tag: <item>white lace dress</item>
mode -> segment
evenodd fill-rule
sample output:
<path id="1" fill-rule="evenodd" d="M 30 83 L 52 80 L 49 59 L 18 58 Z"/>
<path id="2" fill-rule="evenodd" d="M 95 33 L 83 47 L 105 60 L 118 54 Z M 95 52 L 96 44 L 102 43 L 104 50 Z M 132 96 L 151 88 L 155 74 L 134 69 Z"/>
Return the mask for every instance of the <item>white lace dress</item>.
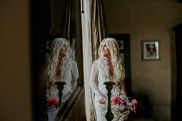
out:
<path id="1" fill-rule="evenodd" d="M 76 87 L 77 85 L 77 80 L 79 76 L 79 74 L 76 61 L 71 60 L 73 61 L 71 61 L 71 65 L 70 69 L 65 70 L 65 71 L 63 75 L 59 74 L 57 77 L 56 72 L 51 78 L 55 80 L 54 82 L 65 82 L 64 88 L 62 92 L 63 96 L 62 94 L 62 103 L 63 103 L 69 99 L 67 98 L 69 98 Z M 46 93 L 47 99 L 53 97 L 57 97 L 59 100 L 58 92 L 59 94 L 59 90 L 58 90 L 56 85 L 53 85 L 47 89 Z M 49 107 L 48 108 L 48 112 L 47 110 L 48 117 L 48 121 L 55 121 L 56 116 L 58 112 L 58 110 L 55 106 L 51 106 Z"/>
<path id="2" fill-rule="evenodd" d="M 91 77 L 91 78 L 90 82 L 92 90 L 95 94 L 94 104 L 96 112 L 97 117 L 97 121 L 107 121 L 105 117 L 105 116 L 107 112 L 107 101 L 106 104 L 101 104 L 99 103 L 102 98 L 105 100 L 107 100 L 107 90 L 105 84 L 104 86 L 104 82 L 111 81 L 117 82 L 116 83 L 113 87 L 113 88 L 118 87 L 120 83 L 119 84 L 120 80 L 116 80 L 116 79 L 115 75 L 111 76 L 111 74 L 108 78 L 106 75 L 102 70 L 98 68 L 98 60 L 97 60 L 95 61 L 94 62 L 92 66 Z"/>

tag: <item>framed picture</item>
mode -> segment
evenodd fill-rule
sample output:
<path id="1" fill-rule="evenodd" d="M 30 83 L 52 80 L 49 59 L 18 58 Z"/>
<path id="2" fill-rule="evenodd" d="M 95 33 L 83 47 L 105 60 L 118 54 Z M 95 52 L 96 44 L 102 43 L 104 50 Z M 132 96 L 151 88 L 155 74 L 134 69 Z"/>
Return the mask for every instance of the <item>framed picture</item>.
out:
<path id="1" fill-rule="evenodd" d="M 142 40 L 141 47 L 142 45 L 142 60 L 144 61 L 155 60 L 159 60 L 160 58 L 160 40 Z"/>

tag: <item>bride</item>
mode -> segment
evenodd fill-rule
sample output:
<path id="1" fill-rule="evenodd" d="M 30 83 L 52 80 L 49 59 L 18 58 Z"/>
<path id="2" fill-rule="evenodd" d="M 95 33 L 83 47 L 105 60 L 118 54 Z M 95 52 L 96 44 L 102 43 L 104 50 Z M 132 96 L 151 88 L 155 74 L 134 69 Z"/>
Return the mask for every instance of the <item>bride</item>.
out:
<path id="1" fill-rule="evenodd" d="M 90 81 L 91 85 L 91 87 L 95 95 L 94 104 L 95 109 L 96 111 L 97 121 L 107 121 L 105 117 L 105 116 L 107 112 L 107 92 L 104 82 L 111 81 L 115 83 L 115 84 L 113 88 L 117 88 L 119 86 L 124 92 L 126 95 L 125 85 L 124 83 L 125 71 L 122 65 L 121 57 L 120 56 L 119 49 L 117 41 L 113 38 L 104 38 L 101 43 L 98 51 L 99 57 L 97 60 L 95 60 L 92 66 L 91 77 Z M 115 121 L 118 121 L 119 119 L 117 115 L 114 115 L 114 119 L 118 119 L 118 120 Z"/>
<path id="2" fill-rule="evenodd" d="M 72 60 L 70 56 L 70 46 L 68 42 L 65 38 L 57 38 L 53 40 L 51 47 L 51 52 L 49 57 L 47 69 L 46 68 L 47 84 L 46 94 L 48 105 L 49 103 L 47 113 L 48 117 L 48 121 L 55 121 L 59 108 L 57 107 L 59 100 L 60 97 L 58 95 L 59 91 L 55 83 L 58 82 L 65 82 L 64 88 L 62 92 L 63 93 L 62 98 L 62 104 L 68 100 L 73 92 L 77 86 L 77 80 L 79 76 L 77 65 L 76 61 Z"/>

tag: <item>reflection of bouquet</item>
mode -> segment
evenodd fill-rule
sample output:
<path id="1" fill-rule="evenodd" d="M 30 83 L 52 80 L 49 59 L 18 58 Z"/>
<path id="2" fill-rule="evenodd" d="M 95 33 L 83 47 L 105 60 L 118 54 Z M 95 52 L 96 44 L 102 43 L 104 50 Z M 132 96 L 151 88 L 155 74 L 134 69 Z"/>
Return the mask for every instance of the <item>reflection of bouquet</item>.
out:
<path id="1" fill-rule="evenodd" d="M 58 96 L 59 90 L 58 90 L 56 85 L 52 85 L 46 89 L 46 94 L 47 102 L 48 106 L 56 106 L 59 100 Z"/>
<path id="2" fill-rule="evenodd" d="M 59 100 L 57 97 L 51 97 L 53 98 L 48 98 L 47 100 L 47 104 L 50 106 L 56 106 Z"/>
<path id="3" fill-rule="evenodd" d="M 130 113 L 131 112 L 136 112 L 137 104 L 137 102 L 134 98 L 131 102 L 129 99 L 125 94 L 123 90 L 122 90 L 118 87 L 112 89 L 111 102 L 112 113 L 114 114 L 114 118 L 113 121 L 122 121 L 126 120 L 128 116 Z"/>

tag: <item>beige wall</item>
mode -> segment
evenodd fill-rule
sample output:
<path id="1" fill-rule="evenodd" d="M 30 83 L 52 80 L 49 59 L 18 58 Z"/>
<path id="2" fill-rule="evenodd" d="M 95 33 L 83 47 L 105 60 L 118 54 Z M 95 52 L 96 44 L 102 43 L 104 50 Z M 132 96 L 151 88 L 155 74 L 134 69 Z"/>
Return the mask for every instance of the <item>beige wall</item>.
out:
<path id="1" fill-rule="evenodd" d="M 112 3 L 108 0 L 104 2 L 109 32 L 110 33 L 130 33 L 131 37 L 131 68 L 132 88 L 133 94 L 140 95 L 147 95 L 154 106 L 154 118 L 164 120 L 170 120 L 170 115 L 171 93 L 172 89 L 171 88 L 172 78 L 175 79 L 172 70 L 172 60 L 174 49 L 171 44 L 174 38 L 172 38 L 173 34 L 171 28 L 178 24 L 182 21 L 182 17 L 180 13 L 182 12 L 182 5 L 178 3 L 174 0 L 124 0 L 126 1 L 120 0 L 112 0 Z M 160 61 L 141 61 L 141 40 L 160 40 L 161 44 L 160 49 L 161 57 Z"/>
<path id="2" fill-rule="evenodd" d="M 30 62 L 29 31 L 29 27 L 28 4 L 28 0 L 1 0 L 0 5 L 0 42 L 1 40 L 0 49 L 0 98 L 1 96 L 0 103 L 0 120 L 3 121 L 31 121 L 32 119 L 31 114 L 30 81 Z"/>

